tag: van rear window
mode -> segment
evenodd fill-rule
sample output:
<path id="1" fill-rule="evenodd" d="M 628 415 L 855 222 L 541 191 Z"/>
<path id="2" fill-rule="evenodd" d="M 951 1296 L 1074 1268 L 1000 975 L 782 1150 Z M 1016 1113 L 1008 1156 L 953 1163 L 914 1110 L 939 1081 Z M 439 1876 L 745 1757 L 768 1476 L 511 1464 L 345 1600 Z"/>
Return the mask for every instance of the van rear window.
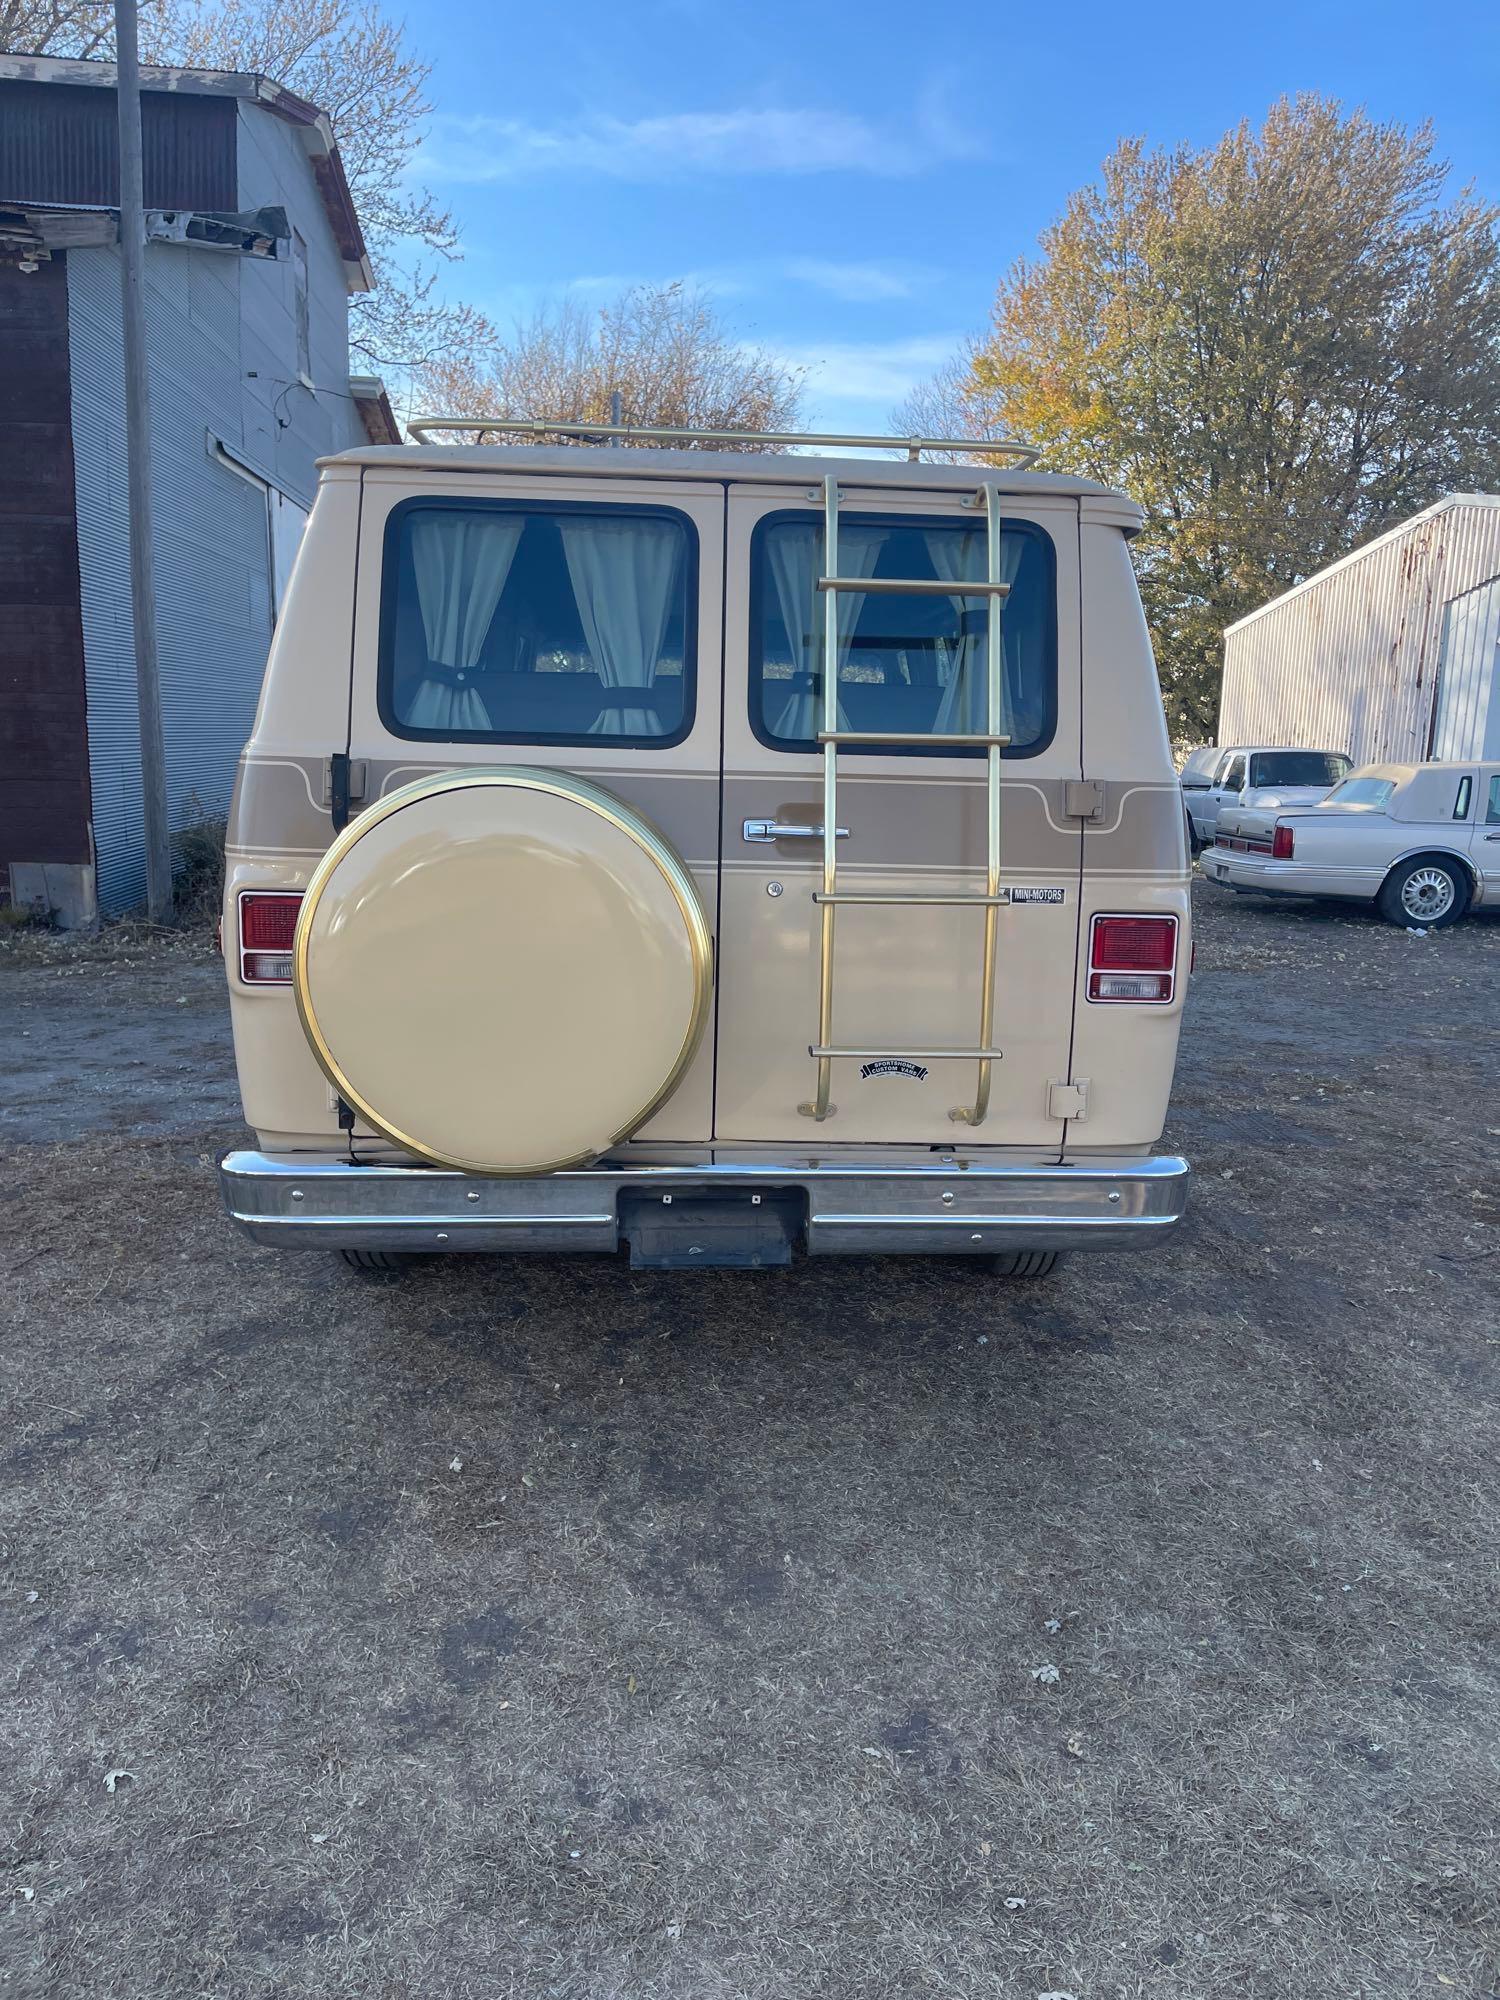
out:
<path id="1" fill-rule="evenodd" d="M 898 731 L 916 736 L 985 730 L 988 600 L 939 593 L 838 593 L 838 727 L 851 730 Z M 825 596 L 816 586 L 824 571 L 822 519 L 799 513 L 770 515 L 757 524 L 752 543 L 751 722 L 757 736 L 771 747 L 803 751 L 815 748 L 822 717 Z M 1011 586 L 1003 611 L 1003 728 L 1012 738 L 1006 757 L 1034 755 L 1050 742 L 1056 722 L 1057 650 L 1055 563 L 1050 537 L 1029 522 L 1003 522 L 1001 579 Z M 845 514 L 839 528 L 839 572 L 846 577 L 961 582 L 987 575 L 985 523 Z M 941 754 L 977 755 L 983 752 L 961 749 Z"/>
<path id="2" fill-rule="evenodd" d="M 1395 781 L 1364 777 L 1353 777 L 1339 784 L 1329 795 L 1327 803 L 1382 807 L 1388 802 L 1395 790 Z"/>
<path id="3" fill-rule="evenodd" d="M 684 739 L 692 723 L 697 544 L 690 521 L 675 510 L 619 506 L 488 503 L 417 500 L 394 508 L 386 530 L 378 699 L 383 722 L 398 736 L 421 739 L 578 744 L 601 738 L 665 748 Z"/>

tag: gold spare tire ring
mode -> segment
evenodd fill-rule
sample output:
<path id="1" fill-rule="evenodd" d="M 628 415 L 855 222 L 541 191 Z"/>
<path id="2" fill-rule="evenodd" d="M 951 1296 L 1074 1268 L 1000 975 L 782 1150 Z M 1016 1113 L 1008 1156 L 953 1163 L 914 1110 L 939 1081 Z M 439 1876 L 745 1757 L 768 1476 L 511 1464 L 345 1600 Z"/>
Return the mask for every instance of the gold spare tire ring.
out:
<path id="1" fill-rule="evenodd" d="M 340 832 L 315 867 L 304 894 L 293 943 L 293 987 L 298 1013 L 311 1050 L 335 1091 L 370 1127 L 399 1148 L 442 1168 L 496 1177 L 520 1177 L 550 1173 L 590 1162 L 643 1125 L 672 1094 L 696 1051 L 708 1018 L 713 990 L 711 930 L 697 888 L 684 862 L 657 828 L 604 788 L 571 774 L 520 767 L 488 767 L 435 774 L 402 787 L 360 813 Z M 627 835 L 654 863 L 672 892 L 683 919 L 691 955 L 693 998 L 688 1028 L 674 1063 L 650 1100 L 602 1145 L 550 1161 L 514 1168 L 444 1155 L 388 1122 L 350 1080 L 331 1049 L 317 1019 L 309 987 L 309 944 L 320 900 L 339 865 L 361 839 L 398 812 L 434 795 L 478 788 L 530 790 L 584 806 Z"/>

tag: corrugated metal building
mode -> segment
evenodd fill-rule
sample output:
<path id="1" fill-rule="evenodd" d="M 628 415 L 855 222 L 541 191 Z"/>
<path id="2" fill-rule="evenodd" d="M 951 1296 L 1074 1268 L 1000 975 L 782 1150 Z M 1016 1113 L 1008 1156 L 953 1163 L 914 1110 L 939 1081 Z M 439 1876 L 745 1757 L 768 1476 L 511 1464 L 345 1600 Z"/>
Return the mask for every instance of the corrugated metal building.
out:
<path id="1" fill-rule="evenodd" d="M 1451 495 L 1227 628 L 1219 741 L 1346 750 L 1358 763 L 1500 756 L 1500 496 Z"/>
<path id="2" fill-rule="evenodd" d="M 170 806 L 175 824 L 226 810 L 237 755 L 248 733 L 285 571 L 313 493 L 317 455 L 397 434 L 379 382 L 349 375 L 347 297 L 371 284 L 368 261 L 326 117 L 262 77 L 148 68 L 141 78 L 148 240 L 146 271 L 157 621 Z M 44 901 L 73 922 L 135 906 L 144 896 L 144 856 L 128 557 L 113 65 L 0 57 L 0 876 L 17 902 Z"/>

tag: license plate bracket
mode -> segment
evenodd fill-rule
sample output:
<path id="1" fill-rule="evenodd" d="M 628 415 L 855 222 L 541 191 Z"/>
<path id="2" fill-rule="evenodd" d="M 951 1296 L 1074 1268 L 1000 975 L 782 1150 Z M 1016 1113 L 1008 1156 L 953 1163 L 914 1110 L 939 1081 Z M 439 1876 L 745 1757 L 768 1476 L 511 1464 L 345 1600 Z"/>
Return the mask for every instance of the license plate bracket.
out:
<path id="1" fill-rule="evenodd" d="M 806 1233 L 806 1197 L 799 1190 L 734 1190 L 662 1195 L 640 1192 L 622 1196 L 620 1206 L 621 1236 L 629 1247 L 631 1268 L 664 1270 L 713 1268 L 752 1269 L 790 1266 L 795 1245 Z"/>

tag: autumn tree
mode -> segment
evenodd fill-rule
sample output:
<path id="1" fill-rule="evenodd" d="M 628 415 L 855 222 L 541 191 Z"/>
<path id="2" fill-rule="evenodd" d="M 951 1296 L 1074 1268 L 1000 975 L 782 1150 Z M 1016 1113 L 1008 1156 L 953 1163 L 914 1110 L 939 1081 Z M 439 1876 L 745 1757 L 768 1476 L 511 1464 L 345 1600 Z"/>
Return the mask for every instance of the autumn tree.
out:
<path id="1" fill-rule="evenodd" d="M 1148 151 L 1140 141 L 1123 142 L 1041 238 L 1041 257 L 1016 265 L 1000 285 L 991 332 L 976 353 L 962 392 L 970 407 L 1044 448 L 1043 465 L 1091 474 L 1130 490 L 1145 506 L 1148 525 L 1136 548 L 1173 732 L 1201 736 L 1215 723 L 1224 625 L 1448 490 L 1494 485 L 1500 438 L 1500 258 L 1495 209 L 1466 189 L 1449 198 L 1430 128 L 1383 125 L 1315 96 L 1279 102 L 1258 132 L 1242 125 L 1209 150 Z"/>
<path id="2" fill-rule="evenodd" d="M 983 441 L 1005 435 L 1002 397 L 979 381 L 976 370 L 983 343 L 974 338 L 964 343 L 935 374 L 915 387 L 891 413 L 892 430 L 899 435 L 974 440 L 973 449 L 963 452 L 932 453 L 927 456 L 945 462 L 971 462 L 981 456 Z"/>
<path id="3" fill-rule="evenodd" d="M 625 424 L 725 430 L 784 430 L 796 426 L 802 404 L 802 374 L 768 351 L 744 344 L 720 318 L 707 298 L 680 284 L 634 287 L 597 313 L 574 302 L 539 312 L 512 333 L 426 370 L 421 384 L 428 408 L 450 414 L 608 424 L 616 394 Z"/>
<path id="4" fill-rule="evenodd" d="M 409 45 L 404 27 L 384 13 L 377 0 L 144 0 L 141 10 L 141 59 L 151 63 L 245 71 L 268 76 L 323 109 L 330 118 L 375 271 L 376 289 L 350 300 L 350 336 L 353 353 L 372 367 L 424 366 L 436 356 L 490 335 L 487 323 L 473 309 L 445 304 L 437 290 L 438 272 L 458 254 L 457 233 L 450 215 L 409 174 L 430 105 L 425 92 L 430 68 Z M 110 58 L 113 50 L 110 0 L 0 0 L 0 47 L 16 52 Z"/>

